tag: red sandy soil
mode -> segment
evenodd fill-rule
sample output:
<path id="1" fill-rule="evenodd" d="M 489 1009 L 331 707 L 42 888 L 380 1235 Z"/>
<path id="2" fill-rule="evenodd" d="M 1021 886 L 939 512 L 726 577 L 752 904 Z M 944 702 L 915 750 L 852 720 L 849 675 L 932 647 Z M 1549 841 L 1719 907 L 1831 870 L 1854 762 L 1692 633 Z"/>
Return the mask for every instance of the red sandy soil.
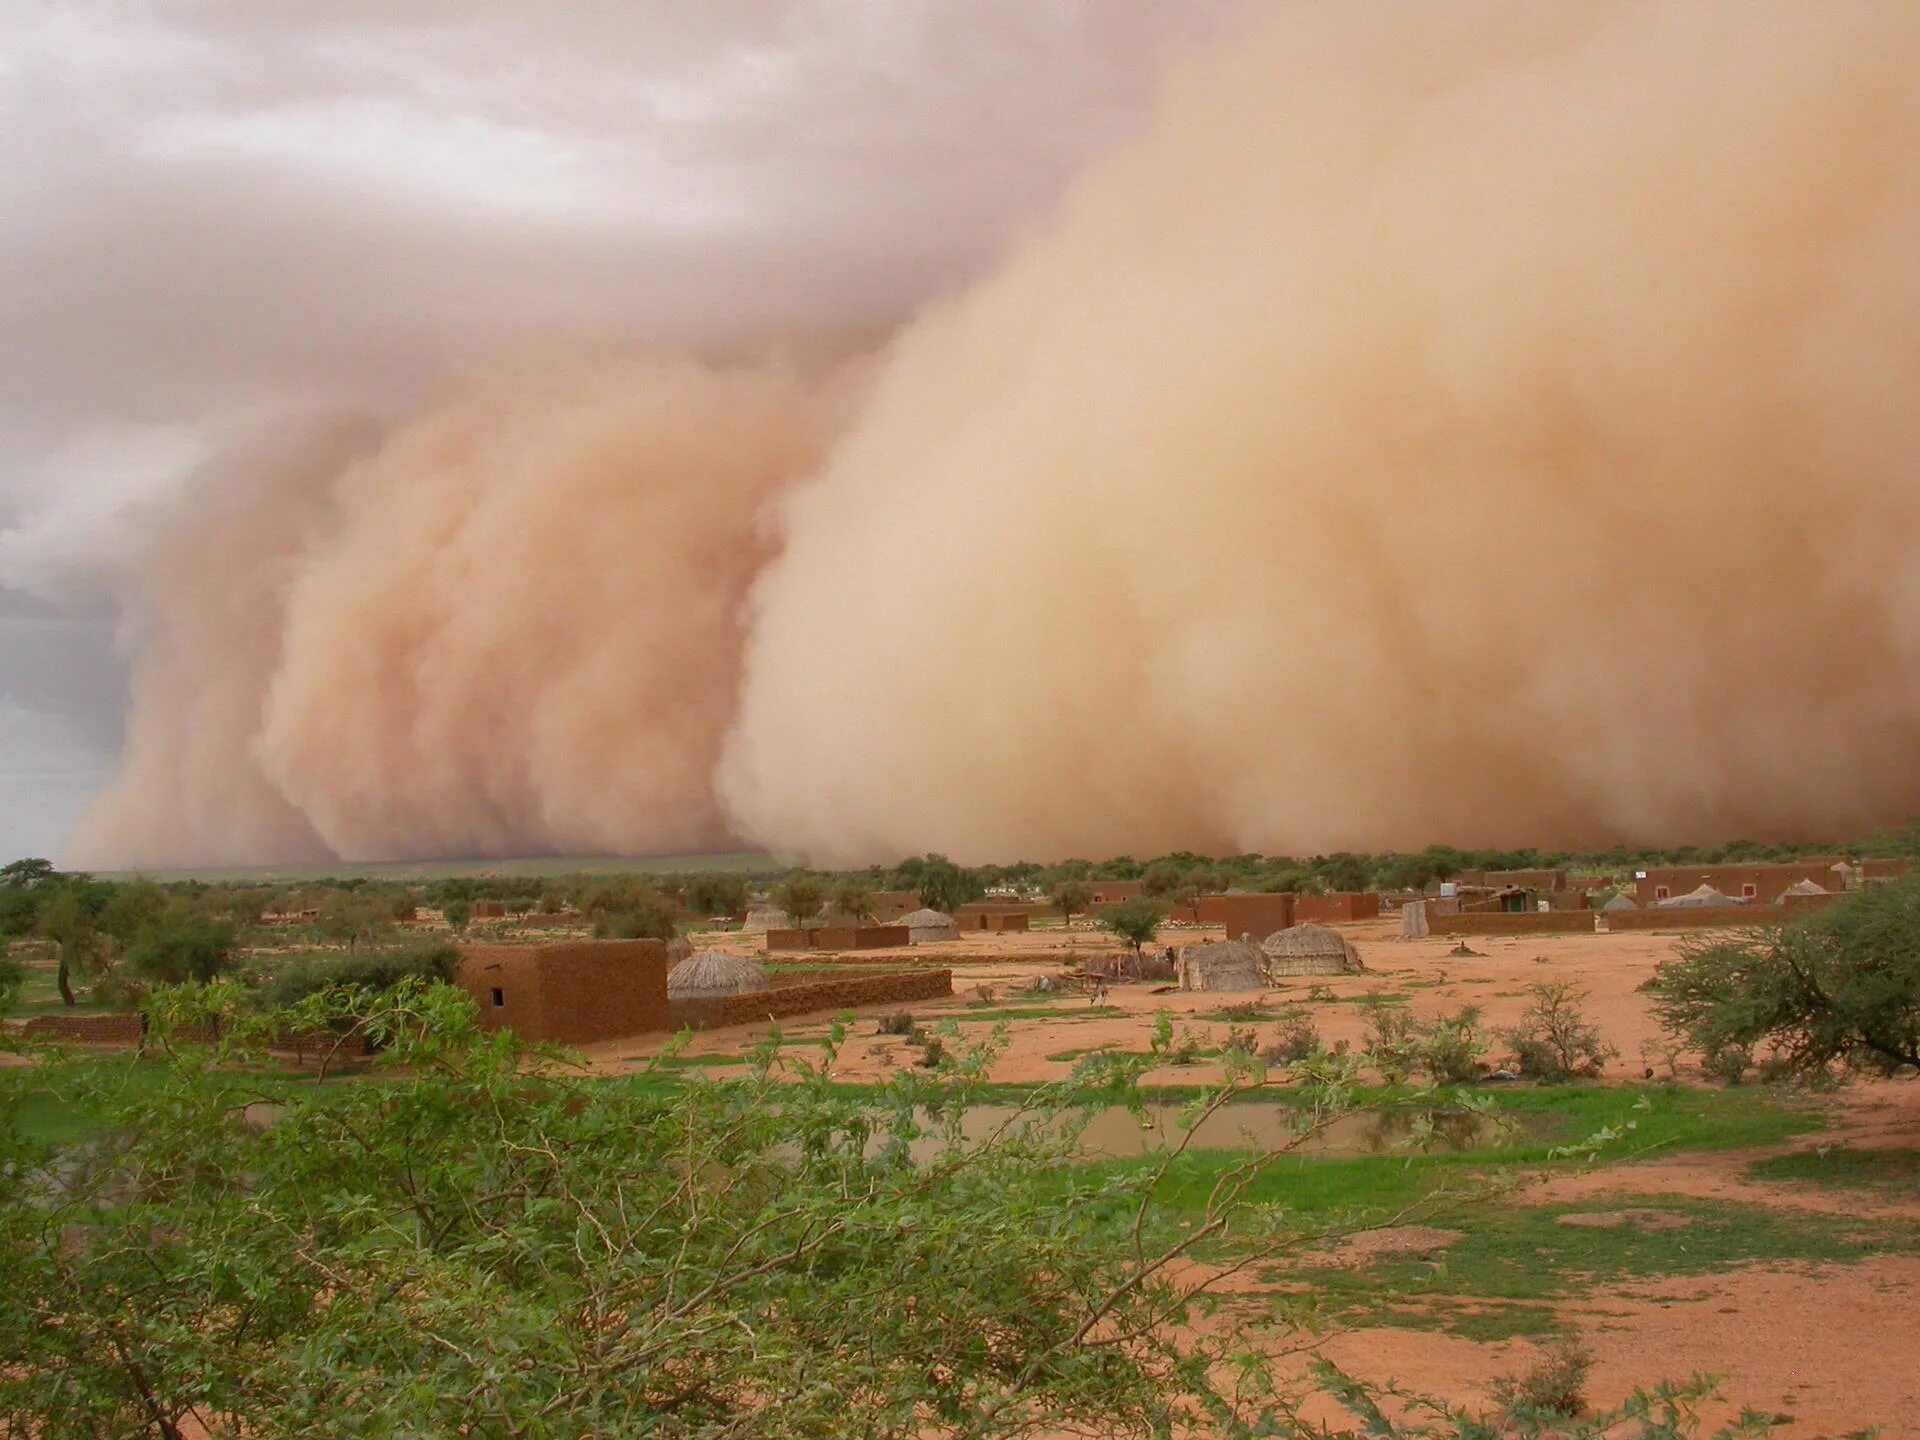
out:
<path id="1" fill-rule="evenodd" d="M 995 1022 L 970 1019 L 969 1003 L 987 995 L 996 1009 L 1047 1007 L 1045 1016 L 1010 1020 L 992 1079 L 1028 1083 L 1065 1078 L 1074 1062 L 1049 1056 L 1101 1047 L 1143 1051 L 1162 1012 L 1209 1044 L 1247 1021 L 1205 1018 L 1260 998 L 1269 1018 L 1319 984 L 1335 996 L 1308 1006 L 1324 1040 L 1362 1044 L 1366 1023 L 1356 1000 L 1375 988 L 1404 994 L 1416 1016 L 1428 1019 L 1474 1004 L 1494 1031 L 1518 1021 L 1534 982 L 1569 978 L 1587 991 L 1582 1006 L 1621 1055 L 1607 1065 L 1606 1079 L 1625 1080 L 1669 1071 L 1641 984 L 1674 948 L 1675 934 L 1469 936 L 1476 957 L 1453 956 L 1454 937 L 1402 940 L 1394 918 L 1342 928 L 1362 952 L 1366 975 L 1282 981 L 1263 995 L 1155 992 L 1155 983 L 1111 984 L 1103 1002 L 1122 1013 L 1094 1019 L 1087 993 L 1050 1001 L 1027 992 L 1042 977 L 1062 977 L 1091 955 L 1113 953 L 1112 941 L 1089 928 L 968 936 L 949 944 L 858 955 L 860 963 L 937 962 L 954 966 L 955 996 L 910 1007 L 921 1023 L 953 1019 L 968 1039 L 987 1039 Z M 1714 1277 L 1651 1280 L 1563 1307 L 1562 1314 L 1595 1354 L 1589 1393 L 1598 1400 L 1623 1396 L 1636 1382 L 1716 1373 L 1731 1401 L 1794 1418 L 1775 1432 L 1790 1440 L 1843 1435 L 1876 1424 L 1884 1440 L 1920 1440 L 1920 1337 L 1912 1318 L 1920 1298 L 1920 1256 L 1882 1256 L 1851 1265 L 1748 1266 Z M 1595 1223 L 1635 1223 L 1613 1197 L 1675 1195 L 1825 1212 L 1920 1219 L 1920 1196 L 1891 1197 L 1747 1179 L 1748 1154 L 1692 1154 L 1554 1176 L 1527 1189 L 1519 1203 L 1590 1203 Z M 1384 1327 L 1345 1332 L 1318 1344 L 1319 1352 L 1357 1374 L 1470 1403 L 1485 1402 L 1492 1377 L 1528 1368 L 1539 1352 L 1526 1340 L 1487 1344 L 1430 1332 Z M 1920 1083 L 1895 1081 L 1850 1086 L 1829 1100 L 1837 1127 L 1802 1144 L 1920 1148 Z M 914 1062 L 916 1052 L 896 1038 L 876 1035 L 870 1019 L 893 1007 L 874 1007 L 852 1025 L 833 1072 L 842 1081 L 876 1081 Z M 1400 1243 L 1428 1249 L 1448 1243 L 1444 1231 L 1357 1239 L 1334 1263 L 1356 1263 Z M 766 1027 L 739 1027 L 695 1036 L 687 1054 L 736 1055 L 762 1035 Z M 596 1067 L 627 1070 L 659 1050 L 663 1038 L 592 1047 Z M 1219 1077 L 1216 1064 L 1155 1070 L 1147 1083 L 1203 1083 Z M 1222 938 L 1218 931 L 1169 926 L 1160 939 L 1171 944 Z M 761 937 L 716 934 L 711 941 L 740 953 L 759 953 Z M 788 1036 L 816 1036 L 825 1026 L 808 1018 L 784 1025 Z M 1711 1426 L 1733 1417 L 1732 1403 L 1702 1410 Z M 1273 1030 L 1270 1018 L 1251 1023 L 1264 1039 Z"/>

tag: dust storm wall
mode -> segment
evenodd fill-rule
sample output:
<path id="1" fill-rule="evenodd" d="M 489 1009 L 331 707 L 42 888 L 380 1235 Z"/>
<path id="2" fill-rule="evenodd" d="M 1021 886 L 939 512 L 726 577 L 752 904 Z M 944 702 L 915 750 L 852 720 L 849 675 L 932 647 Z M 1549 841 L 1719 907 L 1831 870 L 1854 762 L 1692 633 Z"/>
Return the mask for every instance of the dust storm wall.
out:
<path id="1" fill-rule="evenodd" d="M 779 372 L 672 363 L 507 372 L 404 424 L 322 487 L 317 511 L 232 560 L 251 603 L 242 619 L 197 607 L 176 580 L 151 587 L 127 770 L 73 845 L 87 864 L 271 858 L 302 848 L 347 856 L 681 849 L 743 840 L 831 864 L 938 848 L 964 860 L 1170 850 L 1274 851 L 1846 833 L 1920 808 L 1920 86 L 1920 8 L 1895 4 L 1469 2 L 1278 6 L 1264 31 L 1176 70 L 1149 134 L 1096 163 L 983 281 L 930 302 L 875 356 L 860 395 Z M 230 696 L 205 760 L 172 747 L 210 686 Z"/>

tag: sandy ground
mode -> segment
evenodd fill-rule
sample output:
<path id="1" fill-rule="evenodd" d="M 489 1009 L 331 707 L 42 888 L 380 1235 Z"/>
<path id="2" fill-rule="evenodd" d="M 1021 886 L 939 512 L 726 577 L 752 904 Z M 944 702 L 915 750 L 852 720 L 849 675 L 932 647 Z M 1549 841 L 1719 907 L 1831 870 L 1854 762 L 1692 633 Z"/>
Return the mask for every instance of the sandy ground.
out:
<path id="1" fill-rule="evenodd" d="M 1651 1064 L 1665 1074 L 1665 1061 L 1641 1050 L 1660 1034 L 1637 987 L 1672 949 L 1672 936 L 1647 932 L 1588 936 L 1470 937 L 1475 957 L 1452 956 L 1453 938 L 1403 941 L 1395 919 L 1342 927 L 1360 950 L 1367 974 L 1283 981 L 1261 994 L 1155 993 L 1164 983 L 1110 984 L 1104 1005 L 1123 1013 L 1103 1017 L 1075 1013 L 1091 1009 L 1091 995 L 1051 1002 L 1056 1011 L 1044 1019 L 1009 1021 L 1005 1049 L 990 1072 L 995 1080 L 1023 1083 L 1064 1079 L 1074 1063 L 1048 1057 L 1102 1047 L 1145 1051 L 1161 1012 L 1208 1043 L 1249 1022 L 1266 1039 L 1281 1009 L 1315 992 L 1335 998 L 1309 1004 L 1323 1040 L 1360 1044 L 1367 1028 L 1358 1000 L 1372 990 L 1405 995 L 1415 1015 L 1427 1020 L 1472 1004 L 1492 1030 L 1515 1022 L 1529 1002 L 1527 987 L 1542 980 L 1571 979 L 1588 991 L 1585 1007 L 1621 1055 L 1608 1066 L 1609 1078 L 1638 1077 Z M 968 1039 L 986 1039 L 995 1022 L 970 1018 L 969 1003 L 990 995 L 996 1009 L 1027 1008 L 1038 1002 L 1027 991 L 1041 980 L 1074 972 L 1090 957 L 1114 952 L 1111 940 L 1096 930 L 1076 927 L 1002 936 L 969 935 L 949 944 L 863 953 L 859 963 L 941 963 L 953 966 L 955 996 L 910 1007 L 921 1022 L 953 1019 Z M 865 1024 L 856 1026 L 839 1058 L 836 1074 L 849 1081 L 879 1080 L 913 1059 L 894 1038 L 873 1036 Z M 620 1069 L 659 1051 L 663 1038 L 649 1037 L 591 1047 L 587 1053 L 595 1064 Z M 765 1027 L 734 1027 L 697 1036 L 688 1054 L 736 1054 L 763 1034 Z M 1151 1074 L 1149 1083 L 1203 1083 L 1218 1076 L 1218 1067 L 1203 1064 Z M 1218 929 L 1167 927 L 1161 940 L 1172 945 L 1225 938 Z M 759 936 L 714 935 L 695 941 L 758 956 Z M 1224 1009 L 1256 1002 L 1273 1019 L 1253 1021 L 1216 1019 Z M 804 1018 L 784 1023 L 784 1034 L 815 1033 L 821 1026 Z"/>
<path id="2" fill-rule="evenodd" d="M 1249 1021 L 1220 1012 L 1256 1000 L 1268 1017 L 1250 1023 L 1264 1041 L 1285 1005 L 1306 1003 L 1325 1041 L 1362 1043 L 1366 1025 L 1358 999 L 1373 989 L 1400 994 L 1423 1020 L 1476 1005 L 1490 1031 L 1515 1023 L 1528 1003 L 1527 987 L 1542 980 L 1574 980 L 1586 993 L 1583 1007 L 1620 1054 L 1606 1068 L 1612 1081 L 1669 1073 L 1642 985 L 1677 939 L 1664 933 L 1469 938 L 1475 956 L 1456 956 L 1454 938 L 1402 941 L 1395 919 L 1342 928 L 1361 950 L 1366 975 L 1285 981 L 1261 995 L 1156 993 L 1159 983 L 1110 984 L 1099 1014 L 1085 993 L 1048 1001 L 1030 992 L 1045 977 L 1059 983 L 1089 956 L 1113 952 L 1112 941 L 1089 927 L 1004 936 L 970 935 L 948 945 L 861 955 L 863 963 L 940 961 L 954 966 L 955 996 L 910 1007 L 921 1024 L 951 1019 L 968 1039 L 987 1039 L 997 1022 L 978 1017 L 981 998 L 1000 1010 L 1044 1010 L 1009 1019 L 991 1078 L 1011 1082 L 1055 1081 L 1070 1074 L 1074 1053 L 1101 1047 L 1144 1051 L 1162 1013 L 1209 1044 Z M 1651 1280 L 1564 1306 L 1561 1313 L 1595 1354 L 1591 1395 L 1617 1398 L 1635 1383 L 1705 1371 L 1721 1377 L 1725 1395 L 1784 1420 L 1777 1433 L 1791 1440 L 1842 1435 L 1878 1423 L 1884 1440 L 1920 1440 L 1920 1331 L 1911 1320 L 1920 1296 L 1920 1255 L 1880 1257 L 1852 1265 L 1746 1266 L 1717 1276 Z M 1920 1221 L 1920 1196 L 1877 1195 L 1751 1180 L 1745 1153 L 1698 1153 L 1553 1177 L 1526 1190 L 1521 1203 L 1591 1203 L 1598 1223 L 1613 1223 L 1613 1197 L 1672 1195 Z M 1317 1350 L 1355 1373 L 1471 1403 L 1485 1402 L 1492 1377 L 1528 1367 L 1539 1353 L 1528 1341 L 1478 1343 L 1451 1335 L 1374 1327 L 1331 1336 Z M 1830 1100 L 1836 1128 L 1803 1143 L 1920 1149 L 1920 1083 L 1898 1081 L 1848 1087 Z M 917 1052 L 871 1023 L 889 1007 L 875 1007 L 852 1025 L 833 1072 L 844 1081 L 874 1081 L 913 1063 Z M 665 1043 L 652 1038 L 594 1047 L 589 1057 L 599 1069 L 633 1069 Z M 762 1037 L 765 1026 L 700 1034 L 687 1053 L 735 1056 Z M 1403 1242 L 1421 1248 L 1445 1243 L 1445 1231 L 1359 1241 L 1342 1263 L 1360 1263 Z M 1218 1077 L 1218 1066 L 1204 1063 L 1154 1071 L 1148 1083 L 1201 1083 Z M 1169 926 L 1163 944 L 1222 938 L 1218 932 Z M 810 1018 L 785 1023 L 788 1036 L 819 1035 L 824 1023 Z M 715 937 L 722 947 L 757 954 L 759 937 Z M 1709 1405 L 1702 1414 L 1712 1425 L 1733 1418 L 1733 1406 Z"/>

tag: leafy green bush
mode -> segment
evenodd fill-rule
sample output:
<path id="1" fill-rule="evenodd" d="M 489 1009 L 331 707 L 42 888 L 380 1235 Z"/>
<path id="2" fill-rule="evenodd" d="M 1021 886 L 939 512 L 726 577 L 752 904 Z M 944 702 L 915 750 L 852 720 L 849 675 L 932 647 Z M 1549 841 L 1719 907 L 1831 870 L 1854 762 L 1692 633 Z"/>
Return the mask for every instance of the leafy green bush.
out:
<path id="1" fill-rule="evenodd" d="M 1465 1006 L 1453 1015 L 1439 1020 L 1426 1032 L 1419 1050 L 1418 1064 L 1435 1084 L 1463 1084 L 1478 1078 L 1480 1071 L 1480 1062 L 1489 1047 L 1479 1028 L 1480 1012 L 1475 1006 Z"/>
<path id="2" fill-rule="evenodd" d="M 1281 1012 L 1274 1042 L 1261 1052 L 1261 1058 L 1269 1064 L 1293 1065 L 1323 1054 L 1325 1047 L 1311 1014 L 1303 1007 L 1294 1005 Z"/>
<path id="3" fill-rule="evenodd" d="M 1618 1055 L 1618 1049 L 1604 1042 L 1597 1027 L 1588 1020 L 1578 1003 L 1586 994 L 1570 981 L 1539 982 L 1529 987 L 1533 999 L 1517 1025 L 1503 1033 L 1512 1051 L 1517 1070 L 1530 1078 L 1556 1083 L 1583 1076 L 1598 1076 L 1608 1060 Z"/>
<path id="4" fill-rule="evenodd" d="M 1527 1371 L 1495 1377 L 1490 1388 L 1494 1399 L 1508 1409 L 1510 1419 L 1521 1421 L 1575 1419 L 1587 1410 L 1585 1387 L 1594 1359 L 1589 1349 L 1575 1337 L 1560 1337 L 1549 1343 L 1540 1359 Z"/>
<path id="5" fill-rule="evenodd" d="M 595 919 L 592 932 L 595 938 L 621 940 L 648 939 L 671 940 L 677 932 L 674 909 L 662 896 L 656 904 L 650 904 L 640 909 L 604 914 Z"/>
<path id="6" fill-rule="evenodd" d="M 1687 937 L 1676 958 L 1662 963 L 1646 987 L 1663 1027 L 1724 1068 L 1766 1044 L 1789 1073 L 1811 1074 L 1835 1065 L 1887 1074 L 1904 1065 L 1920 1066 L 1920 878 L 1877 887 L 1786 924 L 1737 935 Z"/>
<path id="7" fill-rule="evenodd" d="M 449 982 L 457 972 L 463 956 L 459 948 L 451 943 L 426 941 L 398 949 L 369 951 L 354 954 L 302 957 L 273 978 L 260 998 L 268 1008 L 288 1009 L 310 996 L 338 986 L 369 992 L 387 991 L 407 980 Z"/>
<path id="8" fill-rule="evenodd" d="M 141 930 L 127 950 L 122 964 L 129 973 L 152 983 L 206 983 L 231 969 L 238 954 L 233 926 L 198 916 L 171 926 L 150 926 Z"/>

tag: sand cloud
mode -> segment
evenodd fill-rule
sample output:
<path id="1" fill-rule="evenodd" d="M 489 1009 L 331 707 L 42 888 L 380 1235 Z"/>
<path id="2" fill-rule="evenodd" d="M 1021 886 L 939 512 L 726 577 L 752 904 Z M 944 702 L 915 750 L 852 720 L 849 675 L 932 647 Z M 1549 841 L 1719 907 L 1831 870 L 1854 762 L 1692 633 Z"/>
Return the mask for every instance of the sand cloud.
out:
<path id="1" fill-rule="evenodd" d="M 296 535 L 249 548 L 271 601 L 246 616 L 266 632 L 232 665 L 181 658 L 221 624 L 155 582 L 127 770 L 74 847 L 89 860 L 248 857 L 298 842 L 340 855 L 683 848 L 733 837 L 832 862 L 938 847 L 970 859 L 1193 847 L 1226 850 L 1834 833 L 1912 814 L 1919 802 L 1920 516 L 1920 12 L 1895 4 L 1476 4 L 1283 6 L 1262 32 L 1177 68 L 1149 134 L 1094 163 L 990 275 L 929 305 L 883 347 L 857 389 L 784 370 L 661 362 L 501 371 L 398 426 L 326 480 L 317 516 L 275 514 Z M 233 688 L 221 762 L 196 771 L 143 735 L 187 732 L 177 694 Z M 150 815 L 169 788 L 206 817 L 189 856 Z"/>

